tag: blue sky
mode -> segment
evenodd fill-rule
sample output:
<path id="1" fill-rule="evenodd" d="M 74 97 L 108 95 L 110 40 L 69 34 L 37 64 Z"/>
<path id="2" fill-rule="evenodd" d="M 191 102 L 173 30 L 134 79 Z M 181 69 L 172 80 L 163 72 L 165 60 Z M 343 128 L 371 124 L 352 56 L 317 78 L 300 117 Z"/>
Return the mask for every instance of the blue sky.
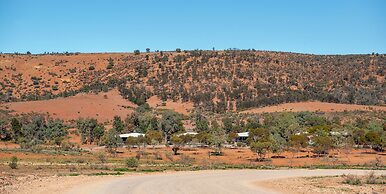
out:
<path id="1" fill-rule="evenodd" d="M 283 51 L 320 54 L 372 53 L 370 52 L 386 53 L 386 1 L 378 0 L 295 0 L 291 1 L 267 0 L 196 0 L 192 1 L 172 0 L 129 0 L 125 1 L 69 0 L 62 1 L 46 0 L 0 0 L 0 52 L 24 52 L 29 51 L 33 53 L 74 51 L 85 52 L 131 52 L 135 49 L 172 50 L 176 48 L 187 49 L 223 49 L 232 48 Z"/>

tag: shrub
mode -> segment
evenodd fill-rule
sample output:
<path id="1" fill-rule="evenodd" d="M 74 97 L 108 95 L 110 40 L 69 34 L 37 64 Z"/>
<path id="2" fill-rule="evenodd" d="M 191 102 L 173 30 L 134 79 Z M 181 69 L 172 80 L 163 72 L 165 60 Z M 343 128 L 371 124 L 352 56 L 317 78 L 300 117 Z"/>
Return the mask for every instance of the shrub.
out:
<path id="1" fill-rule="evenodd" d="M 173 160 L 173 155 L 169 152 L 165 152 L 165 156 L 168 160 L 173 161 L 174 159 Z"/>
<path id="2" fill-rule="evenodd" d="M 185 166 L 189 166 L 193 164 L 194 160 L 194 158 L 192 158 L 186 155 L 182 155 L 179 161 L 179 163 Z"/>
<path id="3" fill-rule="evenodd" d="M 53 85 L 52 88 L 53 91 L 57 91 L 58 90 L 58 86 L 57 85 Z"/>
<path id="4" fill-rule="evenodd" d="M 139 166 L 139 162 L 137 158 L 133 157 L 129 157 L 131 158 L 126 159 L 126 163 L 127 167 L 131 168 L 135 168 Z"/>
<path id="5" fill-rule="evenodd" d="M 372 172 L 374 171 L 370 172 L 366 178 L 366 183 L 369 184 L 375 184 L 377 179 L 377 178 L 374 172 Z"/>
<path id="6" fill-rule="evenodd" d="M 140 51 L 138 50 L 134 50 L 134 54 L 137 55 L 141 54 L 140 53 Z"/>
<path id="7" fill-rule="evenodd" d="M 154 156 L 156 160 L 162 160 L 162 157 L 159 151 L 158 151 L 154 153 Z"/>
<path id="8" fill-rule="evenodd" d="M 91 67 L 90 65 L 88 69 L 91 70 L 95 70 L 95 68 L 92 64 Z"/>
<path id="9" fill-rule="evenodd" d="M 13 156 L 11 159 L 11 163 L 10 161 L 9 165 L 11 169 L 16 169 L 18 164 L 17 165 L 18 159 L 16 156 Z"/>
<path id="10" fill-rule="evenodd" d="M 97 154 L 97 157 L 99 161 L 103 164 L 104 163 L 106 163 L 107 159 L 106 155 L 104 154 L 106 153 L 101 152 Z"/>
<path id="11" fill-rule="evenodd" d="M 358 176 L 354 175 L 346 175 L 345 174 L 343 183 L 353 185 L 361 185 L 361 181 Z"/>
<path id="12" fill-rule="evenodd" d="M 113 65 L 112 64 L 108 64 L 106 68 L 107 69 L 112 69 L 113 67 Z"/>
<path id="13" fill-rule="evenodd" d="M 61 142 L 61 146 L 60 144 L 62 150 L 67 151 L 73 150 L 76 146 L 75 143 L 67 141 L 65 141 Z"/>

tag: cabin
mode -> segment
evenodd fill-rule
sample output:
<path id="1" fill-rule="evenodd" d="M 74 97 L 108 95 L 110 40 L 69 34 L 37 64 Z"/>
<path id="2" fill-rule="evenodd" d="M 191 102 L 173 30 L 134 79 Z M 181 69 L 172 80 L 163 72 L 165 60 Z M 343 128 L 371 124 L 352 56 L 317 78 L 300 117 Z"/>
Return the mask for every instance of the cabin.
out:
<path id="1" fill-rule="evenodd" d="M 138 133 L 134 132 L 132 133 L 120 134 L 119 136 L 122 140 L 124 142 L 126 141 L 128 137 L 132 137 L 137 138 L 140 136 L 145 136 L 145 134 L 143 133 Z"/>
<path id="2" fill-rule="evenodd" d="M 242 133 L 237 133 L 237 136 L 235 141 L 238 142 L 246 143 L 249 136 L 249 132 L 240 132 Z"/>

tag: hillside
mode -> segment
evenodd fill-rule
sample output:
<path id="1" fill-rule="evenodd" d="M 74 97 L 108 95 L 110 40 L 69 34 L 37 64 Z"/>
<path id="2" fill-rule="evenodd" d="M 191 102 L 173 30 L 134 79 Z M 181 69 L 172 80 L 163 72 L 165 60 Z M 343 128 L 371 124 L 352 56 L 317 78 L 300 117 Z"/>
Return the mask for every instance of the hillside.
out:
<path id="1" fill-rule="evenodd" d="M 8 103 L 0 104 L 0 109 L 13 111 L 11 112 L 15 114 L 26 113 L 30 113 L 32 112 L 44 114 L 48 113 L 53 118 L 57 118 L 65 120 L 75 120 L 79 118 L 95 118 L 102 122 L 112 120 L 115 115 L 125 118 L 129 113 L 133 112 L 133 108 L 137 107 L 136 105 L 122 98 L 116 90 L 113 90 L 106 93 L 103 92 L 98 94 L 79 94 L 66 98 L 60 98 L 48 100 Z"/>
<path id="2" fill-rule="evenodd" d="M 123 97 L 137 104 L 141 104 L 147 101 L 150 97 L 155 96 L 164 101 L 192 104 L 205 110 L 219 113 L 231 110 L 240 110 L 292 102 L 315 101 L 350 104 L 373 105 L 380 105 L 385 104 L 385 72 L 386 59 L 385 55 L 312 55 L 291 53 L 239 50 L 215 51 L 198 51 L 133 53 L 107 53 L 87 54 L 73 53 L 34 55 L 0 54 L 0 97 L 2 102 L 38 100 L 71 96 L 81 92 L 106 92 L 116 87 Z"/>
<path id="3" fill-rule="evenodd" d="M 319 102 L 297 102 L 295 103 L 287 103 L 276 105 L 259 108 L 255 108 L 243 111 L 241 113 L 263 113 L 286 112 L 300 112 L 304 111 L 315 112 L 322 112 L 326 113 L 333 112 L 356 111 L 386 111 L 386 106 L 368 106 L 364 105 L 346 104 L 333 103 Z"/>

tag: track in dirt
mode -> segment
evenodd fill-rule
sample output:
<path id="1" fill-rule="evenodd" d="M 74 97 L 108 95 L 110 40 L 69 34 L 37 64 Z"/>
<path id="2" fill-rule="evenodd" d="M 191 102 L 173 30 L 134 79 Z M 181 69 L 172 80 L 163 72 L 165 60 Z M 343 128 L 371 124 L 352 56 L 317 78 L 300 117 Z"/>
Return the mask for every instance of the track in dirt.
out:
<path id="1" fill-rule="evenodd" d="M 153 193 L 168 194 L 180 194 L 184 193 L 189 194 L 198 193 L 202 194 L 209 193 L 207 194 L 219 193 L 223 194 L 228 193 L 264 193 L 268 194 L 277 192 L 258 185 L 257 182 L 261 181 L 284 178 L 288 178 L 310 176 L 327 176 L 347 174 L 354 174 L 363 175 L 369 172 L 365 170 L 328 170 L 326 169 L 320 170 L 292 169 L 290 170 L 235 170 L 213 171 L 182 172 L 172 173 L 166 173 L 146 175 L 138 175 L 116 178 L 84 185 L 81 185 L 70 190 L 67 192 L 73 194 L 80 193 L 84 194 L 89 193 L 99 194 L 108 193 L 114 193 L 118 194 L 122 193 L 141 194 Z M 386 174 L 386 171 L 379 171 L 378 174 Z"/>

